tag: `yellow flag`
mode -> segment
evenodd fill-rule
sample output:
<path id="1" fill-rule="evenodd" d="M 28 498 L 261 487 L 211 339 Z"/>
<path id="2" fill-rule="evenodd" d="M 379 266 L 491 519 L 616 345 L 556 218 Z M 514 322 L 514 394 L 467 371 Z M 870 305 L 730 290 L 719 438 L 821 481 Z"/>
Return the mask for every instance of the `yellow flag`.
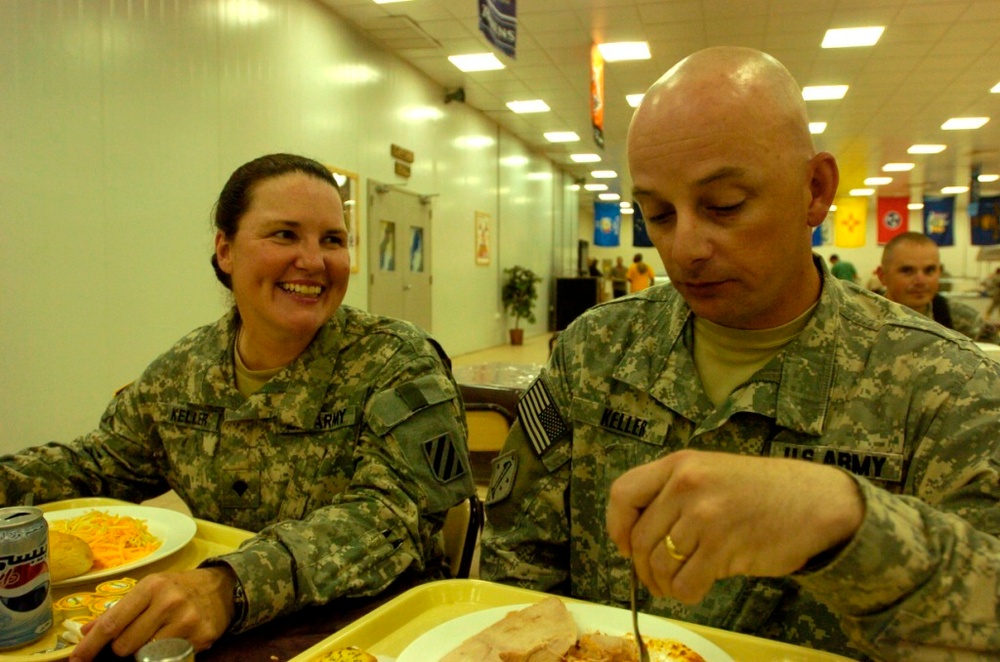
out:
<path id="1" fill-rule="evenodd" d="M 835 200 L 836 208 L 834 219 L 834 238 L 836 246 L 845 248 L 856 247 L 861 247 L 865 246 L 867 218 L 868 198 L 864 197 L 846 197 Z"/>

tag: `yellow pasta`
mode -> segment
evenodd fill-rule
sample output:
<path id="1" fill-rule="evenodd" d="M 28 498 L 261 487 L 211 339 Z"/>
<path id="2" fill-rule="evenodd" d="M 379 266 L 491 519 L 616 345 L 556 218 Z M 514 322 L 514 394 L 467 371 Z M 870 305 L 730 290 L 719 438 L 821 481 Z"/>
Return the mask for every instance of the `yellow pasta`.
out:
<path id="1" fill-rule="evenodd" d="M 52 522 L 51 528 L 78 536 L 87 542 L 94 555 L 93 571 L 117 567 L 149 555 L 161 546 L 161 541 L 149 532 L 144 521 L 126 516 L 118 516 L 97 510 L 93 510 L 75 518 Z"/>

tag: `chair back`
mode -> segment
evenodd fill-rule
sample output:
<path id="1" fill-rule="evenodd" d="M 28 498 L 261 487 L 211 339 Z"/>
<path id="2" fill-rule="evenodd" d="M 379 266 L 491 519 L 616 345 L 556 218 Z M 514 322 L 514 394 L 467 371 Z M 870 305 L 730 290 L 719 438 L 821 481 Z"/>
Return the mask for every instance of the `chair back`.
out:
<path id="1" fill-rule="evenodd" d="M 443 528 L 444 552 L 453 578 L 469 578 L 475 553 L 484 524 L 484 511 L 482 502 L 475 494 L 448 510 Z"/>

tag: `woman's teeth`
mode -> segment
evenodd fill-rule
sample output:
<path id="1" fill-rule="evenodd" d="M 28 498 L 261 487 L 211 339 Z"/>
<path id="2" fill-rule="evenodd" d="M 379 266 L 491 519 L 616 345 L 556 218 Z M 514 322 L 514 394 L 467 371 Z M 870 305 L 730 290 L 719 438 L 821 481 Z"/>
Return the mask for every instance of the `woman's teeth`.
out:
<path id="1" fill-rule="evenodd" d="M 279 287 L 288 292 L 308 296 L 319 296 L 322 291 L 322 287 L 313 285 L 305 285 L 282 283 Z"/>

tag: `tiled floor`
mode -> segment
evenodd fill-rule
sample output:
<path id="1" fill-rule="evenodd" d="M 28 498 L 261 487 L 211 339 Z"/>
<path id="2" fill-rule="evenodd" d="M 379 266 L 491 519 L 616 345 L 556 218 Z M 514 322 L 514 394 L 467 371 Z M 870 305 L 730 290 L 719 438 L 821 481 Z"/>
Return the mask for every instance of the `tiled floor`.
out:
<path id="1" fill-rule="evenodd" d="M 547 361 L 549 354 L 549 342 L 554 333 L 544 333 L 530 337 L 525 337 L 523 345 L 519 346 L 508 345 L 502 345 L 466 354 L 451 357 L 454 365 L 467 365 L 479 363 L 532 363 L 543 364 Z"/>

